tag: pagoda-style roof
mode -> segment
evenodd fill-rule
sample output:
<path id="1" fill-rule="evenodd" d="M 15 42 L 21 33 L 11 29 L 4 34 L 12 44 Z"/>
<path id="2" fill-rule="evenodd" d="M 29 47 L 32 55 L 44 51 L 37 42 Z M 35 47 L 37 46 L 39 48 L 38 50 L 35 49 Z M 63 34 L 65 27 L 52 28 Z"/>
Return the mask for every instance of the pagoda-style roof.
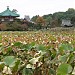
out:
<path id="1" fill-rule="evenodd" d="M 0 13 L 0 16 L 3 17 L 10 17 L 8 16 L 15 17 L 19 17 L 20 15 L 10 10 L 8 6 L 7 9 L 4 11 Z"/>

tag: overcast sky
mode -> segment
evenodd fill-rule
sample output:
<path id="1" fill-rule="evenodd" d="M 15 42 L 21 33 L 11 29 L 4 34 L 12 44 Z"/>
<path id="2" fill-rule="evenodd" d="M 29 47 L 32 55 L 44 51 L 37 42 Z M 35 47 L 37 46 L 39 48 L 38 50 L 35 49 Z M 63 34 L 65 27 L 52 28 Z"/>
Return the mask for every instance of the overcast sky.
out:
<path id="1" fill-rule="evenodd" d="M 43 15 L 52 13 L 60 11 L 65 11 L 69 8 L 75 8 L 75 0 L 0 0 L 0 12 L 4 11 L 7 7 L 8 5 L 10 8 L 10 10 L 15 9 L 17 9 L 18 13 L 19 13 L 21 18 L 24 18 L 24 15 L 29 15 L 31 17 L 37 15 L 43 16 L 41 15 Z"/>

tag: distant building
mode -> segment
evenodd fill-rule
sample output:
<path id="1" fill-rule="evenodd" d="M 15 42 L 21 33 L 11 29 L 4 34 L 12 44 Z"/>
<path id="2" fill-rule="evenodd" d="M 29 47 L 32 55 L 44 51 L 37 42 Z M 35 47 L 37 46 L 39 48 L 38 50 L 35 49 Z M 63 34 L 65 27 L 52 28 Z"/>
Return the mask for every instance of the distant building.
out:
<path id="1" fill-rule="evenodd" d="M 14 12 L 9 9 L 9 6 L 6 7 L 8 8 L 4 11 L 0 13 L 0 21 L 3 21 L 1 22 L 6 21 L 14 21 L 15 18 L 20 16 L 20 15 Z"/>
<path id="2" fill-rule="evenodd" d="M 71 24 L 71 20 L 67 20 L 63 19 L 62 22 L 61 26 L 74 26 Z"/>
<path id="3" fill-rule="evenodd" d="M 28 21 L 30 21 L 30 17 L 27 15 L 25 15 L 25 19 Z"/>

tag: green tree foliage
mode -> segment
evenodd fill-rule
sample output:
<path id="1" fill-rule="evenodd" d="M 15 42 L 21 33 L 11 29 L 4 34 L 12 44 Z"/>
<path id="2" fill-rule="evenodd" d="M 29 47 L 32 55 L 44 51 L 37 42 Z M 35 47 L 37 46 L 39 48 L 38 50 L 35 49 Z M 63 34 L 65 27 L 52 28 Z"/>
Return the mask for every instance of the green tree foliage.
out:
<path id="1" fill-rule="evenodd" d="M 69 13 L 75 13 L 75 9 L 71 8 L 70 8 L 66 11 Z"/>
<path id="2" fill-rule="evenodd" d="M 56 27 L 61 25 L 62 18 L 63 19 L 68 19 L 72 21 L 73 24 L 74 22 L 75 9 L 71 8 L 70 7 L 67 11 L 63 12 L 56 12 L 52 14 L 45 15 L 41 16 L 45 19 L 47 26 L 47 28 L 50 24 L 50 27 Z M 38 16 L 34 16 L 34 18 L 33 16 L 31 20 L 33 21 L 34 20 L 35 22 Z"/>
<path id="3" fill-rule="evenodd" d="M 52 14 L 48 14 L 50 15 L 45 15 L 42 17 L 46 20 L 46 24 L 50 25 L 51 23 L 52 18 Z"/>
<path id="4" fill-rule="evenodd" d="M 66 18 L 71 20 L 72 16 L 73 18 L 75 14 L 75 9 L 71 8 L 69 8 L 65 13 L 65 18 Z"/>
<path id="5" fill-rule="evenodd" d="M 19 12 L 15 9 L 13 9 L 12 12 L 16 13 Z"/>
<path id="6" fill-rule="evenodd" d="M 39 15 L 35 15 L 37 16 L 33 16 L 31 20 L 34 22 L 36 22 L 36 20 Z"/>
<path id="7" fill-rule="evenodd" d="M 60 19 L 64 19 L 64 12 L 56 12 L 55 14 L 54 12 L 52 18 L 55 19 L 56 18 Z"/>
<path id="8" fill-rule="evenodd" d="M 75 16 L 71 18 L 71 22 L 74 26 L 75 25 Z"/>

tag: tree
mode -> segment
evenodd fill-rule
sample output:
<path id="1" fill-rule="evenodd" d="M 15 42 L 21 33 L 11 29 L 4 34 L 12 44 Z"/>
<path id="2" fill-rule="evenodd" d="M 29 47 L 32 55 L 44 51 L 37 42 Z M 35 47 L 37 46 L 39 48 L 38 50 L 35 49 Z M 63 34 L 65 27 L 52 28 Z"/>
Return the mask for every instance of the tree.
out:
<path id="1" fill-rule="evenodd" d="M 70 8 L 66 11 L 69 13 L 75 13 L 75 9 L 74 8 Z"/>
<path id="2" fill-rule="evenodd" d="M 40 18 L 40 16 L 35 16 L 32 18 L 33 21 L 36 22 L 37 24 L 39 24 L 40 27 L 40 23 L 42 26 L 43 20 L 41 21 L 41 19 L 44 19 L 45 20 L 45 24 L 47 27 L 50 27 L 51 26 L 51 27 L 57 27 L 57 26 L 60 26 L 62 19 L 68 19 L 68 20 L 72 20 L 72 25 L 73 23 L 75 24 L 74 20 L 75 21 L 75 18 L 74 18 L 75 16 L 74 15 L 75 15 L 75 9 L 74 8 L 69 8 L 67 11 L 64 12 L 56 12 L 52 14 L 44 15 Z M 48 26 L 49 25 L 49 26 Z M 51 25 L 52 25 L 52 26 Z"/>
<path id="3" fill-rule="evenodd" d="M 38 16 L 37 20 L 36 18 L 36 23 L 39 24 L 43 25 L 41 26 L 45 25 L 45 19 L 42 17 Z"/>
<path id="4" fill-rule="evenodd" d="M 38 24 L 40 29 L 41 29 L 43 25 L 44 28 L 45 24 L 45 19 L 42 17 L 38 16 L 36 20 L 37 26 Z"/>
<path id="5" fill-rule="evenodd" d="M 13 9 L 12 12 L 16 13 L 19 12 L 15 9 Z"/>
<path id="6" fill-rule="evenodd" d="M 75 25 L 75 16 L 71 18 L 71 22 L 74 26 Z"/>
<path id="7" fill-rule="evenodd" d="M 64 15 L 66 16 L 64 17 L 71 20 L 72 16 L 73 18 L 75 14 L 75 9 L 71 8 L 69 8 L 65 13 Z"/>
<path id="8" fill-rule="evenodd" d="M 36 22 L 36 20 L 39 15 L 35 15 L 37 16 L 33 16 L 31 19 L 31 21 Z"/>

